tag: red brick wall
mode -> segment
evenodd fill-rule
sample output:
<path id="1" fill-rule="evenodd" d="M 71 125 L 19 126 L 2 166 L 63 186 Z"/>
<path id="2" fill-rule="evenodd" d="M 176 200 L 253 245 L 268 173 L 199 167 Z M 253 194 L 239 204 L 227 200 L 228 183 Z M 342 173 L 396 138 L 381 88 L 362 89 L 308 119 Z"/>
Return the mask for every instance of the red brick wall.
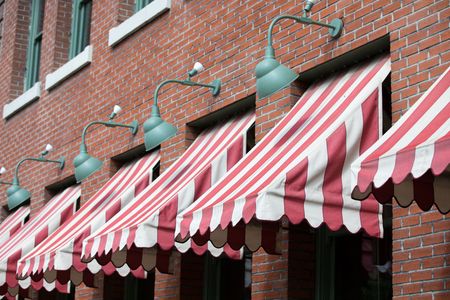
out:
<path id="1" fill-rule="evenodd" d="M 393 232 L 393 255 L 394 263 L 393 268 L 394 274 L 393 279 L 394 289 L 393 287 L 394 295 L 401 296 L 396 299 L 449 299 L 450 295 L 450 269 L 448 265 L 448 260 L 450 256 L 450 219 L 434 211 L 428 212 L 422 212 L 415 204 L 409 208 L 402 208 L 398 206 L 394 207 Z"/>
<path id="2" fill-rule="evenodd" d="M 70 43 L 71 20 L 72 4 L 72 0 L 46 0 L 45 4 L 44 25 L 43 46 L 41 51 L 42 59 L 51 63 L 45 65 L 41 64 L 41 69 L 40 78 L 42 82 L 46 75 L 61 66 L 68 61 L 68 51 Z"/>
<path id="3" fill-rule="evenodd" d="M 2 179 L 11 178 L 15 163 L 24 156 L 38 155 L 45 143 L 50 142 L 56 148 L 51 157 L 66 156 L 68 166 L 62 171 L 49 164 L 27 163 L 21 169 L 21 184 L 32 192 L 32 215 L 45 199 L 44 187 L 73 174 L 72 160 L 78 152 L 82 128 L 90 121 L 106 118 L 115 103 L 121 105 L 124 111 L 116 120 L 125 123 L 137 119 L 141 125 L 150 115 L 153 92 L 158 83 L 169 78 L 184 77 L 195 61 L 200 60 L 207 69 L 195 79 L 206 83 L 221 77 L 223 85 L 220 96 L 212 98 L 208 90 L 189 87 L 171 86 L 163 89 L 159 98 L 162 116 L 180 129 L 176 137 L 162 144 L 162 171 L 186 149 L 186 138 L 191 135 L 185 124 L 254 93 L 255 89 L 254 67 L 263 56 L 268 25 L 273 18 L 280 14 L 300 14 L 304 4 L 304 0 L 286 1 L 194 1 L 172 0 L 172 9 L 112 48 L 107 45 L 109 30 L 128 16 L 127 1 L 123 0 L 93 1 L 91 43 L 94 47 L 93 62 L 50 91 L 43 91 L 41 98 L 8 120 L 3 120 L 0 129 L 1 164 L 9 170 Z M 277 58 L 298 72 L 302 72 L 389 33 L 392 65 L 392 101 L 393 121 L 397 120 L 449 65 L 450 51 L 448 17 L 450 13 L 448 1 L 416 1 L 376 0 L 370 1 L 330 0 L 318 2 L 312 11 L 312 17 L 324 22 L 342 16 L 345 25 L 342 37 L 337 40 L 330 40 L 326 29 L 298 24 L 286 19 L 274 28 L 274 42 Z M 410 297 L 417 299 L 418 293 L 437 296 L 444 290 L 448 290 L 450 268 L 435 260 L 448 260 L 449 222 L 436 212 L 424 213 L 411 209 L 394 208 L 394 296 L 399 299 Z M 6 4 L 3 47 L 0 56 L 0 105 L 7 103 L 21 94 L 26 41 L 23 37 L 27 30 L 25 17 L 21 17 L 20 9 L 27 0 L 8 0 Z M 113 171 L 108 159 L 144 142 L 142 129 L 134 138 L 126 129 L 99 127 L 89 131 L 87 142 L 90 153 L 106 162 L 102 169 L 82 184 L 82 202 L 89 198 L 110 176 Z M 43 83 L 45 76 L 66 61 L 69 1 L 46 0 L 40 78 Z M 288 89 L 266 100 L 257 101 L 256 137 L 258 141 L 291 106 L 293 101 L 291 94 L 299 94 Z M 171 286 L 173 298 L 179 297 L 177 282 L 168 275 L 158 276 L 157 294 L 162 295 L 165 286 Z M 428 272 L 428 279 L 419 284 L 445 284 L 436 287 L 437 291 L 413 288 L 419 280 L 412 270 Z M 419 219 L 417 224 L 409 225 L 402 224 L 415 217 Z M 415 267 L 403 268 L 409 261 L 421 262 Z M 272 289 L 264 288 L 258 297 L 273 293 Z M 286 282 L 280 295 L 287 296 Z M 1 185 L 0 193 L 5 193 L 6 187 Z"/>

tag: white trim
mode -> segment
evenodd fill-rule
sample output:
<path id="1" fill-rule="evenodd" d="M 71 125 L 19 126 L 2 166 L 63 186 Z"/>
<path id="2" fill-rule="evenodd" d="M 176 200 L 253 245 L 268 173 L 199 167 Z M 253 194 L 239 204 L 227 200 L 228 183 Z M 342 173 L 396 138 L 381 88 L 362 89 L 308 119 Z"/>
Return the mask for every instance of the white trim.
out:
<path id="1" fill-rule="evenodd" d="M 3 119 L 5 119 L 9 117 L 13 114 L 20 110 L 27 105 L 32 102 L 40 98 L 41 94 L 41 83 L 37 81 L 34 85 L 20 96 L 9 103 L 5 104 L 3 110 Z"/>
<path id="2" fill-rule="evenodd" d="M 378 138 L 380 138 L 383 134 L 384 121 L 383 116 L 384 112 L 383 111 L 383 89 L 382 87 L 383 83 L 382 81 L 378 87 L 378 121 L 379 131 Z"/>
<path id="3" fill-rule="evenodd" d="M 46 76 L 45 89 L 48 90 L 60 83 L 64 80 L 78 71 L 85 66 L 91 63 L 92 59 L 93 47 L 92 45 L 87 45 L 84 50 L 75 57 L 62 66 L 52 73 L 51 73 Z"/>
<path id="4" fill-rule="evenodd" d="M 108 46 L 114 46 L 146 24 L 154 19 L 166 11 L 170 9 L 171 5 L 171 0 L 155 0 L 137 12 L 132 16 L 119 25 L 110 29 L 109 33 L 108 42 Z"/>

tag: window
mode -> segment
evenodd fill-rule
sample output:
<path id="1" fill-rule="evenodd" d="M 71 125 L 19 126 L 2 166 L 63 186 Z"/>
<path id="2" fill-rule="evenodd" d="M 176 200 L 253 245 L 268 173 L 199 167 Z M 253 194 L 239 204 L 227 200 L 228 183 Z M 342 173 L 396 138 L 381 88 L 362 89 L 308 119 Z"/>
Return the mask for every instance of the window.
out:
<path id="1" fill-rule="evenodd" d="M 116 300 L 129 300 L 152 299 L 154 298 L 154 285 L 155 275 L 153 271 L 147 273 L 147 279 L 139 279 L 129 275 L 125 278 L 115 273 L 109 276 L 105 276 L 104 283 L 103 299 Z"/>
<path id="2" fill-rule="evenodd" d="M 134 277 L 130 275 L 125 278 L 124 297 L 125 300 L 154 299 L 154 288 L 155 274 L 153 271 L 147 273 L 147 279 L 139 279 Z"/>
<path id="3" fill-rule="evenodd" d="M 4 16 L 5 0 L 0 0 L 0 48 L 1 50 L 3 35 L 3 24 Z"/>
<path id="4" fill-rule="evenodd" d="M 238 299 L 251 299 L 251 273 L 252 257 L 251 253 L 246 251 L 243 260 L 232 260 L 225 257 L 221 258 L 216 258 L 208 253 L 205 257 L 204 283 L 203 296 L 203 300 Z"/>
<path id="5" fill-rule="evenodd" d="M 108 46 L 115 46 L 122 41 L 147 24 L 151 22 L 170 9 L 171 5 L 171 0 L 138 0 L 134 1 L 130 0 L 120 0 L 118 20 L 120 24 L 110 29 L 108 39 Z M 134 7 L 134 15 L 133 12 L 133 5 Z"/>
<path id="6" fill-rule="evenodd" d="M 152 0 L 136 0 L 135 5 L 135 12 L 139 11 L 140 10 L 152 2 L 154 1 Z"/>
<path id="7" fill-rule="evenodd" d="M 387 300 L 392 298 L 392 268 L 391 270 L 392 257 L 391 212 L 390 207 L 385 206 L 385 215 L 384 219 L 385 229 L 385 237 L 381 239 L 372 238 L 362 233 L 355 234 L 351 234 L 344 229 L 337 232 L 330 232 L 327 227 L 323 226 L 316 231 L 316 300 L 349 299 Z"/>
<path id="8" fill-rule="evenodd" d="M 69 59 L 73 58 L 83 51 L 90 42 L 90 24 L 91 20 L 92 0 L 73 0 L 72 5 L 72 14 L 71 35 L 69 53 Z"/>
<path id="9" fill-rule="evenodd" d="M 24 81 L 24 89 L 25 91 L 31 88 L 39 79 L 40 56 L 42 36 L 43 23 L 44 11 L 44 0 L 31 0 L 30 20 L 29 33 L 27 53 L 26 64 L 26 69 Z"/>
<path id="10" fill-rule="evenodd" d="M 70 293 L 67 294 L 61 293 L 55 290 L 48 292 L 50 291 L 45 290 L 45 288 L 40 289 L 38 293 L 38 299 L 53 300 L 74 300 L 75 298 L 75 289 L 73 284 L 70 284 Z"/>

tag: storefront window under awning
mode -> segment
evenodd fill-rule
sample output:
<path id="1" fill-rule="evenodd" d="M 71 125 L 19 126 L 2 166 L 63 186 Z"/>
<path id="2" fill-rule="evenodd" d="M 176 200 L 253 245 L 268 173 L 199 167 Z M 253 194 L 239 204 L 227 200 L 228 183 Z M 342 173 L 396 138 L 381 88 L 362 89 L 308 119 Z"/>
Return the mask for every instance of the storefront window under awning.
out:
<path id="1" fill-rule="evenodd" d="M 125 208 L 99 229 L 84 240 L 83 245 L 84 260 L 89 261 L 95 260 L 101 265 L 112 262 L 116 267 L 128 266 L 132 270 L 142 268 L 148 271 L 152 270 L 156 267 L 161 272 L 171 272 L 170 256 L 175 242 L 175 224 L 177 214 L 198 198 L 216 182 L 235 164 L 242 158 L 246 151 L 246 140 L 247 132 L 253 125 L 255 116 L 253 111 L 217 124 L 201 132 L 188 149 L 174 162 L 162 174 Z M 211 245 L 198 246 L 193 244 L 191 248 L 199 255 L 209 251 L 218 256 L 225 251 L 228 255 L 240 257 L 241 252 L 232 250 L 228 247 L 223 248 L 217 248 Z"/>
<path id="2" fill-rule="evenodd" d="M 292 223 L 297 224 L 305 219 L 315 228 L 325 222 L 331 230 L 337 230 L 344 226 L 353 234 L 361 230 L 372 236 L 381 237 L 383 233 L 381 218 L 382 208 L 374 199 L 359 203 L 350 198 L 350 165 L 358 156 L 378 139 L 380 122 L 378 113 L 381 94 L 381 85 L 390 72 L 390 57 L 384 56 L 371 62 L 357 67 L 324 81 L 318 82 L 309 88 L 289 113 L 218 183 L 178 216 L 177 223 L 178 247 L 184 247 L 183 244 L 193 242 L 200 244 L 210 241 L 216 247 L 229 246 L 234 249 L 239 249 L 245 245 L 253 252 L 262 246 L 268 253 L 277 253 L 282 218 L 286 217 Z"/>
<path id="3" fill-rule="evenodd" d="M 74 185 L 66 189 L 52 198 L 46 205 L 19 230 L 4 243 L 0 249 L 0 295 L 8 294 L 14 296 L 18 294 L 20 290 L 25 290 L 31 287 L 38 289 L 44 287 L 49 290 L 56 287 L 67 292 L 67 285 L 56 283 L 49 284 L 42 278 L 38 281 L 31 283 L 30 280 L 19 280 L 16 275 L 17 267 L 17 263 L 20 258 L 30 252 L 33 248 L 41 243 L 44 239 L 72 216 L 75 212 L 81 189 L 79 185 Z"/>
<path id="4" fill-rule="evenodd" d="M 152 151 L 146 155 L 122 166 L 111 179 L 88 200 L 80 208 L 72 217 L 39 245 L 33 249 L 19 261 L 17 274 L 21 278 L 26 278 L 34 282 L 44 279 L 50 283 L 58 282 L 66 284 L 69 280 L 78 286 L 82 281 L 89 286 L 94 286 L 94 274 L 101 272 L 109 275 L 116 272 L 129 273 L 130 269 L 115 267 L 111 264 L 103 266 L 95 263 L 85 263 L 81 261 L 81 251 L 83 239 L 110 219 L 122 209 L 128 205 L 131 201 L 135 197 L 149 185 L 152 180 L 154 167 L 159 163 L 160 158 L 159 151 Z M 141 269 L 135 276 L 146 276 Z"/>
<path id="5" fill-rule="evenodd" d="M 30 210 L 29 206 L 21 206 L 15 211 L 6 218 L 0 225 L 0 244 L 2 244 L 6 241 L 19 229 L 23 226 L 27 217 L 29 216 Z"/>
<path id="6" fill-rule="evenodd" d="M 373 194 L 380 203 L 390 202 L 394 196 L 399 204 L 404 207 L 409 206 L 414 199 L 422 210 L 429 210 L 434 203 L 442 214 L 450 212 L 450 171 L 449 167 L 450 157 L 450 67 L 440 77 L 388 132 L 356 161 L 352 165 L 352 181 L 353 195 L 355 199 L 363 199 Z"/>

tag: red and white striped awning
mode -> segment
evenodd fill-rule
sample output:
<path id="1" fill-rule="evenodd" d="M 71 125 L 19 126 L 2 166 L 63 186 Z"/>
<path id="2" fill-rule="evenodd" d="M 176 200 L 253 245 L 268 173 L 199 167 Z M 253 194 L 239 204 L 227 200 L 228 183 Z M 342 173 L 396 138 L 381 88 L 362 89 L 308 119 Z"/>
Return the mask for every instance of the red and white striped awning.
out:
<path id="1" fill-rule="evenodd" d="M 0 225 L 0 246 L 13 235 L 16 231 L 22 227 L 25 222 L 26 218 L 29 216 L 30 210 L 29 206 L 21 206 L 15 211 L 6 218 Z"/>
<path id="2" fill-rule="evenodd" d="M 306 219 L 314 228 L 326 223 L 330 229 L 337 230 L 344 225 L 352 234 L 362 229 L 372 236 L 381 236 L 383 228 L 381 222 L 382 207 L 374 199 L 359 203 L 351 198 L 350 179 L 350 164 L 379 137 L 379 102 L 381 102 L 381 84 L 390 72 L 390 61 L 388 56 L 313 85 L 305 93 L 291 110 L 240 162 L 225 175 L 223 179 L 178 216 L 177 221 L 177 241 L 201 244 L 208 240 L 218 247 L 228 245 L 237 250 L 244 245 L 254 252 L 261 246 L 269 253 L 277 253 L 277 239 L 282 224 L 281 219 L 285 216 L 292 223 L 296 224 Z M 187 247 L 178 243 L 177 247 Z"/>
<path id="3" fill-rule="evenodd" d="M 352 165 L 352 186 L 354 190 L 352 195 L 357 199 L 363 199 L 372 193 L 381 204 L 391 201 L 393 196 L 402 207 L 410 205 L 414 199 L 422 210 L 429 210 L 434 203 L 441 213 L 447 214 L 450 210 L 450 67 L 445 72 L 422 96 L 394 125 L 380 140 L 371 147 L 356 161 Z"/>
<path id="4" fill-rule="evenodd" d="M 41 243 L 44 239 L 74 214 L 76 207 L 77 201 L 80 196 L 80 186 L 76 185 L 65 189 L 64 191 L 55 196 L 33 217 L 0 247 L 0 295 L 8 294 L 14 296 L 19 292 L 19 288 L 26 289 L 30 287 L 30 280 L 18 280 L 16 276 L 17 268 L 17 263 L 20 258 L 28 253 L 35 247 Z M 47 283 L 44 279 L 31 285 L 37 289 L 44 287 L 48 290 L 52 290 L 55 285 L 61 285 L 57 282 L 52 284 Z M 67 287 L 61 286 L 60 289 L 67 291 Z"/>
<path id="5" fill-rule="evenodd" d="M 95 259 L 102 265 L 111 261 L 115 266 L 120 267 L 126 265 L 133 270 L 141 267 L 148 271 L 155 267 L 164 272 L 170 272 L 170 262 L 169 257 L 174 244 L 175 222 L 177 214 L 187 207 L 216 182 L 243 156 L 246 150 L 246 133 L 254 122 L 254 114 L 250 113 L 203 131 L 177 161 L 176 161 L 124 209 L 115 216 L 101 228 L 83 241 L 83 257 L 87 260 Z M 208 248 L 204 247 L 193 247 L 197 253 L 204 253 Z M 229 255 L 239 255 L 239 252 L 233 251 Z M 216 253 L 223 249 L 210 249 Z"/>
<path id="6" fill-rule="evenodd" d="M 148 186 L 152 179 L 154 167 L 159 163 L 159 151 L 154 151 L 141 158 L 122 166 L 118 172 L 64 224 L 21 259 L 18 263 L 18 273 L 20 278 L 31 276 L 31 281 L 39 281 L 44 277 L 47 282 L 57 281 L 64 284 L 70 281 L 77 285 L 83 282 L 89 286 L 94 286 L 94 274 L 102 271 L 109 275 L 117 270 L 111 263 L 101 267 L 95 260 L 87 264 L 81 261 L 82 240 L 104 224 L 123 208 L 135 197 Z M 123 268 L 119 271 L 125 276 L 130 271 Z"/>

